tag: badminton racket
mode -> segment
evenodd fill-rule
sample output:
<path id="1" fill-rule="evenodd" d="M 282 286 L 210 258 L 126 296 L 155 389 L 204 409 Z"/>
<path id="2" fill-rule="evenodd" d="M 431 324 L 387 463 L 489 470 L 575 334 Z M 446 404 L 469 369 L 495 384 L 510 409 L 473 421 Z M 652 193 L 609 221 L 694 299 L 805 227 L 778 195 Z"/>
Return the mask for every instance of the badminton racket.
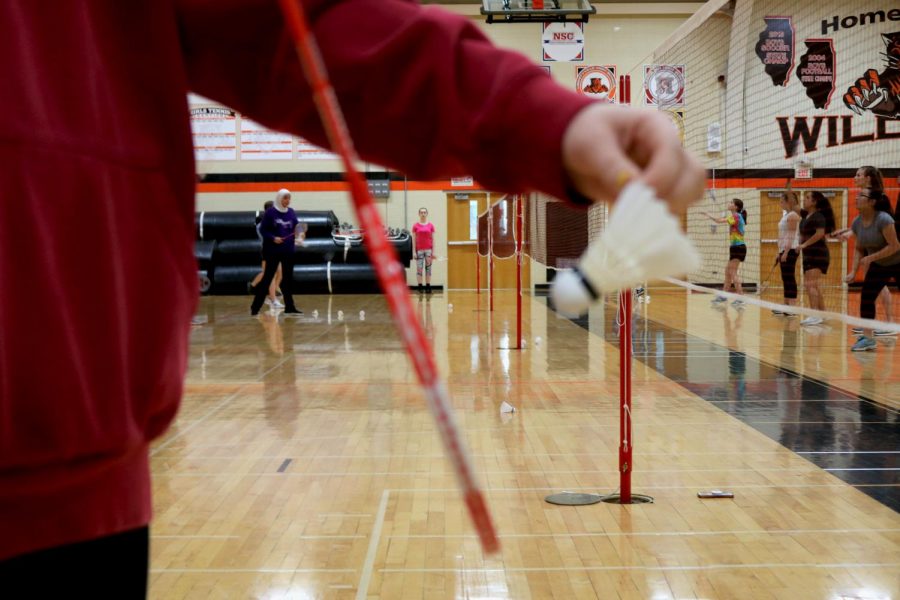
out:
<path id="1" fill-rule="evenodd" d="M 366 182 L 355 167 L 357 156 L 319 51 L 299 0 L 278 0 L 293 41 L 331 147 L 341 158 L 357 215 L 362 229 L 370 233 L 366 237 L 366 247 L 396 324 L 424 391 L 463 494 L 466 505 L 485 552 L 490 553 L 499 551 L 499 542 L 483 494 L 476 481 L 474 471 L 454 419 L 446 386 L 439 376 L 431 347 L 413 307 L 396 251 L 386 238 L 383 224 Z"/>

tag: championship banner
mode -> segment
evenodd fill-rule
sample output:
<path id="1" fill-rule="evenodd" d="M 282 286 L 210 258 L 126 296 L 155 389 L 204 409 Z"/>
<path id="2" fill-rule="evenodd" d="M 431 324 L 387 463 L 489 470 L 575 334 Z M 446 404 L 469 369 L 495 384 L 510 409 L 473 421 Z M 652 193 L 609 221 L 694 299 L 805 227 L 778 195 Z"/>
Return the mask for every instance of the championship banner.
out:
<path id="1" fill-rule="evenodd" d="M 775 86 L 786 86 L 792 69 L 794 65 L 794 29 L 791 17 L 773 16 L 767 16 L 763 18 L 766 23 L 766 29 L 759 34 L 759 40 L 755 47 L 756 54 L 765 66 L 765 71 L 771 78 Z"/>
<path id="2" fill-rule="evenodd" d="M 612 65 L 604 66 L 592 66 L 576 67 L 576 90 L 580 93 L 605 103 L 617 103 L 617 87 L 616 66 Z"/>
<path id="3" fill-rule="evenodd" d="M 237 123 L 235 111 L 224 107 L 193 107 L 189 110 L 195 157 L 197 161 L 223 160 L 232 161 L 237 159 Z"/>
<path id="4" fill-rule="evenodd" d="M 542 56 L 544 61 L 578 62 L 584 60 L 584 39 L 583 23 L 558 22 L 543 23 L 542 44 Z"/>
<path id="5" fill-rule="evenodd" d="M 684 107 L 685 77 L 685 65 L 644 65 L 644 104 L 648 106 L 677 107 Z"/>
<path id="6" fill-rule="evenodd" d="M 798 75 L 801 83 L 806 89 L 806 94 L 813 102 L 816 109 L 827 109 L 835 88 L 835 72 L 836 58 L 832 39 L 808 39 L 804 42 L 808 50 L 801 58 L 798 70 Z"/>

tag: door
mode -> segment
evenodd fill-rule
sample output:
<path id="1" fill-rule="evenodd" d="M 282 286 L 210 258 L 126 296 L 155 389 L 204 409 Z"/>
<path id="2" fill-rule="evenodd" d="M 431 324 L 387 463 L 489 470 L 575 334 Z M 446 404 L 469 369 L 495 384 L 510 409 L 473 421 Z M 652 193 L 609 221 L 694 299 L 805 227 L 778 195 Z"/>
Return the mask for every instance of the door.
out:
<path id="1" fill-rule="evenodd" d="M 477 217 L 487 209 L 487 193 L 462 192 L 447 194 L 447 215 L 448 265 L 448 289 L 476 289 Z M 480 258 L 481 287 L 486 288 L 487 258 Z"/>

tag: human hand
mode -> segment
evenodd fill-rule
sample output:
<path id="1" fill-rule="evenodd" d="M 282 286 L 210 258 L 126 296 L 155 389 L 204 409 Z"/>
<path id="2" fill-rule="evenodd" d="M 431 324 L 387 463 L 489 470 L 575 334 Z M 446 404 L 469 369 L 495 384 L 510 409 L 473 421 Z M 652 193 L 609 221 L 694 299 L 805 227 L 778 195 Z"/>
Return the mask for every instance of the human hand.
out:
<path id="1" fill-rule="evenodd" d="M 865 256 L 860 259 L 859 263 L 860 265 L 863 269 L 867 269 L 870 264 L 872 261 L 870 256 Z"/>
<path id="2" fill-rule="evenodd" d="M 680 213 L 702 197 L 705 184 L 705 171 L 697 159 L 683 149 L 676 131 L 667 118 L 654 111 L 628 108 L 598 103 L 581 110 L 569 124 L 562 141 L 563 164 L 575 188 L 581 193 L 594 200 L 613 200 L 628 181 L 637 178 L 652 187 L 660 198 L 668 202 L 673 213 Z"/>
<path id="3" fill-rule="evenodd" d="M 855 272 L 849 272 L 844 276 L 843 281 L 848 284 L 853 282 L 855 279 Z"/>
<path id="4" fill-rule="evenodd" d="M 283 238 L 279 237 L 275 237 L 273 241 L 277 244 L 282 244 L 284 240 Z"/>
<path id="5" fill-rule="evenodd" d="M 783 263 L 786 262 L 787 257 L 788 253 L 786 252 L 783 252 L 779 253 L 779 261 Z"/>

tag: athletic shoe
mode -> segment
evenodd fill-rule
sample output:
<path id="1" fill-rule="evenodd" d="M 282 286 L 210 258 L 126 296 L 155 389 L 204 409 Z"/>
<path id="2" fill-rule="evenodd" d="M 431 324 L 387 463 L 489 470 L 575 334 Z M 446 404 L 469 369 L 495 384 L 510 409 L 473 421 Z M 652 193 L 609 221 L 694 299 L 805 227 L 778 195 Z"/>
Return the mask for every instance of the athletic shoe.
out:
<path id="1" fill-rule="evenodd" d="M 791 313 L 782 312 L 784 311 L 774 310 L 774 309 L 771 311 L 773 315 L 778 316 L 787 316 Z"/>
<path id="2" fill-rule="evenodd" d="M 284 308 L 285 305 L 276 297 L 276 298 L 272 303 L 272 307 L 275 308 Z"/>
<path id="3" fill-rule="evenodd" d="M 639 287 L 634 289 L 634 293 L 636 297 L 640 297 L 644 295 L 645 293 L 645 288 L 641 287 Z"/>
<path id="4" fill-rule="evenodd" d="M 723 296 L 718 296 L 711 301 L 714 304 L 720 304 L 724 302 L 727 302 L 727 298 Z"/>
<path id="5" fill-rule="evenodd" d="M 883 337 L 898 336 L 897 332 L 888 330 L 876 330 L 873 332 L 874 336 Z"/>
<path id="6" fill-rule="evenodd" d="M 273 306 L 273 300 L 268 297 L 266 297 L 264 301 L 264 304 L 271 307 Z"/>
<path id="7" fill-rule="evenodd" d="M 745 303 L 745 302 L 739 299 L 735 299 L 732 303 L 732 306 L 737 307 L 742 307 Z"/>
<path id="8" fill-rule="evenodd" d="M 293 315 L 298 316 L 303 315 L 303 311 L 294 307 L 296 308 L 290 309 L 288 309 L 284 310 L 283 314 L 286 315 Z"/>
<path id="9" fill-rule="evenodd" d="M 859 327 L 855 327 L 851 330 L 853 334 L 863 334 L 864 331 L 863 328 Z"/>
<path id="10" fill-rule="evenodd" d="M 801 320 L 800 324 L 806 326 L 819 325 L 823 323 L 824 319 L 816 317 L 808 317 L 802 320 Z"/>
<path id="11" fill-rule="evenodd" d="M 854 352 L 860 352 L 872 350 L 876 349 L 877 345 L 874 339 L 867 337 L 863 336 L 852 346 L 851 350 Z"/>

